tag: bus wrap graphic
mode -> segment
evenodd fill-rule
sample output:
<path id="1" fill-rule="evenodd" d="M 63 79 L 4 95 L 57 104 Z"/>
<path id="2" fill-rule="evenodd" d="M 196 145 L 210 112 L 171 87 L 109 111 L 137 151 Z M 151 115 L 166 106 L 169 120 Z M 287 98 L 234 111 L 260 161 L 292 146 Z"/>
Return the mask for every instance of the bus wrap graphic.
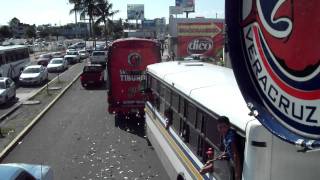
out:
<path id="1" fill-rule="evenodd" d="M 272 118 L 262 118 L 261 123 L 267 126 L 269 130 L 287 141 L 295 141 L 286 136 L 280 131 L 283 127 L 288 130 L 288 134 L 292 133 L 306 140 L 315 141 L 320 139 L 320 69 L 319 65 L 320 61 L 320 43 L 318 43 L 320 26 L 317 22 L 319 13 L 317 9 L 320 5 L 320 1 L 312 0 L 294 0 L 290 1 L 280 0 L 253 0 L 249 1 L 240 1 L 237 8 L 239 9 L 241 15 L 238 19 L 239 29 L 241 36 L 237 42 L 242 45 L 242 63 L 244 63 L 254 87 L 255 92 L 259 98 L 256 102 L 263 102 L 255 106 L 262 105 Z M 236 33 L 229 27 L 234 27 L 231 18 L 227 22 L 229 33 Z M 240 52 L 240 50 L 235 50 L 233 35 L 230 38 L 231 54 L 233 50 Z M 235 53 L 231 58 L 233 62 L 234 68 L 238 68 L 235 64 L 240 62 L 235 60 Z M 239 84 L 244 92 L 254 91 L 246 89 L 238 80 Z M 233 14 L 229 10 L 228 14 Z M 231 5 L 228 5 L 230 10 Z"/>

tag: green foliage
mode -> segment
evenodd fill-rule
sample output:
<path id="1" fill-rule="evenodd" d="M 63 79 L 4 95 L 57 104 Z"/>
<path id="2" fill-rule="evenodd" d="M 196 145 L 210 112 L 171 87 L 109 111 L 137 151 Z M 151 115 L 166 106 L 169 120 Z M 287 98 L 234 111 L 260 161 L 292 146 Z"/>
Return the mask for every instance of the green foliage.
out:
<path id="1" fill-rule="evenodd" d="M 26 37 L 30 38 L 35 37 L 36 37 L 36 31 L 34 26 L 29 26 L 26 31 L 25 33 Z"/>
<path id="2" fill-rule="evenodd" d="M 1 26 L 0 29 L 0 36 L 1 40 L 3 38 L 11 38 L 13 36 L 12 32 L 8 26 Z"/>

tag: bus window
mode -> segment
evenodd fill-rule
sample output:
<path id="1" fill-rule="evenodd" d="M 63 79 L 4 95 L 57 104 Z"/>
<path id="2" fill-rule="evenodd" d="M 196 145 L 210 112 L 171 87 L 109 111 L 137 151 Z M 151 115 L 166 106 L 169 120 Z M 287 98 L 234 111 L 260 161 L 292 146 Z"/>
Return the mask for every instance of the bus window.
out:
<path id="1" fill-rule="evenodd" d="M 196 152 L 198 151 L 199 141 L 199 132 L 191 126 L 189 126 L 189 147 L 193 150 L 191 151 Z"/>
<path id="2" fill-rule="evenodd" d="M 221 143 L 220 141 L 221 139 L 217 129 L 217 123 L 216 119 L 215 119 L 211 117 L 207 116 L 205 118 L 205 131 L 204 133 L 209 140 L 214 144 L 219 147 Z"/>
<path id="3" fill-rule="evenodd" d="M 170 104 L 171 104 L 171 90 L 169 88 L 165 88 L 164 97 L 166 102 Z"/>
<path id="4" fill-rule="evenodd" d="M 0 57 L 0 65 L 1 65 L 5 64 L 4 60 L 1 54 Z"/>
<path id="5" fill-rule="evenodd" d="M 161 84 L 160 87 L 160 92 L 159 93 L 161 98 L 160 99 L 160 113 L 163 114 L 164 114 L 164 112 L 166 107 L 165 103 L 166 104 L 164 97 L 165 92 L 165 88 L 166 89 L 164 85 Z"/>
<path id="6" fill-rule="evenodd" d="M 196 112 L 196 107 L 190 103 L 188 105 L 187 115 L 187 119 L 189 123 L 193 126 L 195 126 L 196 118 L 196 114 L 197 110 Z"/>
<path id="7" fill-rule="evenodd" d="M 172 100 L 173 116 L 173 128 L 178 134 L 180 131 L 180 123 L 179 108 L 179 95 L 173 92 L 172 95 Z"/>

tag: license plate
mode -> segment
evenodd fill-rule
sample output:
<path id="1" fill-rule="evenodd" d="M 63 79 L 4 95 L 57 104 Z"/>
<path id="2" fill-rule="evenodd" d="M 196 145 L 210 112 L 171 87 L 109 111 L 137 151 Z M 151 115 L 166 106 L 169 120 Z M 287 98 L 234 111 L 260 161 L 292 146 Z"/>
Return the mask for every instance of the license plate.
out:
<path id="1" fill-rule="evenodd" d="M 131 112 L 139 112 L 139 110 L 137 109 L 131 109 Z"/>

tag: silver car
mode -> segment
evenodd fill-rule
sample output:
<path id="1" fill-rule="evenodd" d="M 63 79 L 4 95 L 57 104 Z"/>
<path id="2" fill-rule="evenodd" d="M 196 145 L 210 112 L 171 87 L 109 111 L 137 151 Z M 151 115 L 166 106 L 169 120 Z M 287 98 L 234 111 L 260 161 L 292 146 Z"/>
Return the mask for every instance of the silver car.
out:
<path id="1" fill-rule="evenodd" d="M 53 58 L 49 63 L 47 66 L 48 73 L 49 72 L 61 72 L 67 69 L 68 67 L 68 62 L 63 58 Z"/>
<path id="2" fill-rule="evenodd" d="M 81 59 L 85 59 L 89 57 L 89 53 L 85 50 L 79 50 L 78 52 L 80 56 Z"/>
<path id="3" fill-rule="evenodd" d="M 0 164 L 0 175 L 1 179 L 12 180 L 19 180 L 23 179 L 24 180 L 53 180 L 53 172 L 51 168 L 52 167 L 41 165 L 32 164 L 14 163 L 9 163 L 7 164 Z"/>
<path id="4" fill-rule="evenodd" d="M 14 99 L 16 96 L 16 87 L 14 81 L 7 77 L 0 77 L 0 104 L 4 104 L 8 102 L 10 99 Z"/>
<path id="5" fill-rule="evenodd" d="M 25 85 L 38 85 L 43 83 L 47 81 L 48 79 L 48 73 L 47 68 L 41 65 L 32 65 L 28 66 L 24 69 L 19 78 L 19 80 L 20 84 Z"/>

